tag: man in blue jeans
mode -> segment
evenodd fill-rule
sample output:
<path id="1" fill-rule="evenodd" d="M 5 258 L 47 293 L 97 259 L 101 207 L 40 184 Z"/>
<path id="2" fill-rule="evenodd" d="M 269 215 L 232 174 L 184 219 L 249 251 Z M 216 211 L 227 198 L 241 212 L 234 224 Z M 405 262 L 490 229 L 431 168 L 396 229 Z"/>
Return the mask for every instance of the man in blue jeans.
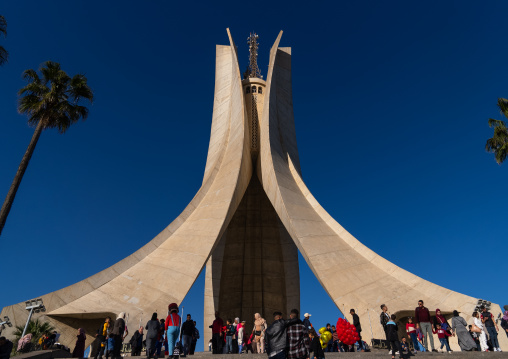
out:
<path id="1" fill-rule="evenodd" d="M 494 352 L 495 351 L 501 352 L 502 351 L 499 346 L 498 338 L 497 337 L 499 329 L 496 322 L 493 319 L 493 315 L 489 312 L 487 311 L 486 307 L 482 305 L 480 308 L 482 312 L 481 315 L 481 319 L 485 326 L 489 335 L 493 348 Z"/>
<path id="2" fill-rule="evenodd" d="M 183 323 L 181 328 L 182 334 L 182 345 L 184 354 L 183 357 L 184 357 L 189 353 L 192 343 L 192 338 L 194 334 L 195 330 L 195 327 L 194 322 L 191 317 L 191 313 L 187 315 L 187 320 Z"/>

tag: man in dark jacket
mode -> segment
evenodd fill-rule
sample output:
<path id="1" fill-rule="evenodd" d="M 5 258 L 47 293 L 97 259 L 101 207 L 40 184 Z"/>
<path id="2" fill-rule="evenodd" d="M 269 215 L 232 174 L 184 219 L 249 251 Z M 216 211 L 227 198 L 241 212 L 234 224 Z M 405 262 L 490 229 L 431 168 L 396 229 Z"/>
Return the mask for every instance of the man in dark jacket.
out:
<path id="1" fill-rule="evenodd" d="M 361 326 L 359 316 L 356 314 L 354 309 L 351 309 L 350 312 L 351 316 L 352 314 L 353 324 L 355 327 L 359 337 L 358 343 L 359 347 L 359 350 L 363 352 L 364 350 L 361 334 L 362 329 Z"/>
<path id="2" fill-rule="evenodd" d="M 13 343 L 5 338 L 6 337 L 0 337 L 0 359 L 9 359 L 11 353 L 13 348 Z"/>
<path id="3" fill-rule="evenodd" d="M 296 309 L 292 309 L 290 314 L 291 320 L 288 324 L 286 333 L 288 346 L 287 359 L 305 359 L 309 357 L 310 340 L 308 334 L 308 329 L 304 326 L 303 322 L 299 318 L 299 311 Z"/>
<path id="4" fill-rule="evenodd" d="M 182 325 L 181 331 L 182 333 L 182 344 L 184 353 L 184 357 L 189 353 L 191 345 L 192 345 L 192 338 L 194 334 L 195 326 L 194 327 L 194 322 L 191 317 L 191 313 L 187 315 L 187 319 Z"/>
<path id="5" fill-rule="evenodd" d="M 130 340 L 131 348 L 131 356 L 140 356 L 142 350 L 143 344 L 143 327 L 140 327 L 139 330 L 134 333 Z"/>
<path id="6" fill-rule="evenodd" d="M 273 312 L 274 322 L 265 330 L 266 351 L 270 359 L 284 359 L 286 356 L 286 342 L 287 338 L 286 331 L 286 324 L 282 316 L 281 312 Z"/>

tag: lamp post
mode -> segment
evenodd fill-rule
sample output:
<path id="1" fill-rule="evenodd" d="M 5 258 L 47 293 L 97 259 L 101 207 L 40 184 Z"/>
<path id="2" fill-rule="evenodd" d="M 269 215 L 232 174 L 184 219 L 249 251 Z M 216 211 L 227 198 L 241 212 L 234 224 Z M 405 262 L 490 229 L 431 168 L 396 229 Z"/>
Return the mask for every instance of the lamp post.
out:
<path id="1" fill-rule="evenodd" d="M 26 303 L 26 310 L 29 310 L 29 315 L 25 326 L 21 337 L 22 338 L 24 337 L 29 323 L 31 319 L 33 313 L 45 312 L 45 307 L 43 304 L 42 298 L 37 298 L 39 299 L 35 299 L 24 302 Z"/>
<path id="2" fill-rule="evenodd" d="M 5 327 L 6 324 L 8 327 L 12 327 L 12 323 L 11 323 L 9 318 L 8 316 L 4 316 L 4 320 L 1 322 L 0 323 L 0 334 Z"/>

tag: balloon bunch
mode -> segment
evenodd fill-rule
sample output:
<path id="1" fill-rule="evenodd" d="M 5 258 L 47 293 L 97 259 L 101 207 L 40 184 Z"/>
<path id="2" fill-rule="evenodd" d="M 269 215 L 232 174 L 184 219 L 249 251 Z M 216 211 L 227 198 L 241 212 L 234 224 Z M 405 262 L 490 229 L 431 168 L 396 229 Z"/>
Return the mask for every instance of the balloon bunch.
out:
<path id="1" fill-rule="evenodd" d="M 352 345 L 359 340 L 359 335 L 356 330 L 356 327 L 351 324 L 347 321 L 340 317 L 337 322 L 336 329 L 338 337 L 340 341 L 347 345 Z"/>
<path id="2" fill-rule="evenodd" d="M 325 327 L 323 327 L 319 330 L 319 334 L 321 334 L 320 339 L 321 346 L 323 349 L 327 347 L 328 343 L 332 338 L 332 336 L 331 332 L 327 331 Z"/>

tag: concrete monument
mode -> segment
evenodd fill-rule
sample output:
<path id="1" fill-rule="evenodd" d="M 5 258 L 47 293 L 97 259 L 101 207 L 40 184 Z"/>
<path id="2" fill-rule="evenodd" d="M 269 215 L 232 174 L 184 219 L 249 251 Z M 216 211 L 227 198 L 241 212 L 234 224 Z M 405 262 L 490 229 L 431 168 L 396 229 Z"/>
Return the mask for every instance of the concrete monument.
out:
<path id="1" fill-rule="evenodd" d="M 401 318 L 413 313 L 419 299 L 423 299 L 428 308 L 440 308 L 448 317 L 455 308 L 469 321 L 479 299 L 452 291 L 413 275 L 384 259 L 359 242 L 324 210 L 305 185 L 302 175 L 296 141 L 292 101 L 291 66 L 291 48 L 279 47 L 282 31 L 278 36 L 270 52 L 269 65 L 266 81 L 262 79 L 257 66 L 257 36 L 253 34 L 249 38 L 251 54 L 249 67 L 242 78 L 239 67 L 237 50 L 228 29 L 230 46 L 217 45 L 214 104 L 209 148 L 202 186 L 186 208 L 168 227 L 135 253 L 101 272 L 66 288 L 42 296 L 47 311 L 34 315 L 50 322 L 61 334 L 60 342 L 73 347 L 77 328 L 85 327 L 88 334 L 94 334 L 106 315 L 128 312 L 136 324 L 141 313 L 146 318 L 155 310 L 165 317 L 169 302 L 181 303 L 202 270 L 206 269 L 204 313 L 202 338 L 208 342 L 214 312 L 218 310 L 223 318 L 239 316 L 247 321 L 247 333 L 252 327 L 254 313 L 259 312 L 270 321 L 273 310 L 281 310 L 286 316 L 293 307 L 299 309 L 298 249 L 330 297 L 340 310 L 355 308 L 363 323 L 363 337 L 368 343 L 371 337 L 384 338 L 384 332 L 379 323 L 380 304 L 384 303 Z M 0 317 L 9 316 L 14 325 L 24 325 L 28 315 L 24 302 L 3 308 Z M 508 341 L 505 335 L 499 335 L 502 347 L 508 349 Z M 497 317 L 501 310 L 499 306 L 492 304 L 491 312 Z M 12 328 L 5 328 L 3 335 L 12 335 Z M 130 324 L 131 334 L 136 329 Z"/>

